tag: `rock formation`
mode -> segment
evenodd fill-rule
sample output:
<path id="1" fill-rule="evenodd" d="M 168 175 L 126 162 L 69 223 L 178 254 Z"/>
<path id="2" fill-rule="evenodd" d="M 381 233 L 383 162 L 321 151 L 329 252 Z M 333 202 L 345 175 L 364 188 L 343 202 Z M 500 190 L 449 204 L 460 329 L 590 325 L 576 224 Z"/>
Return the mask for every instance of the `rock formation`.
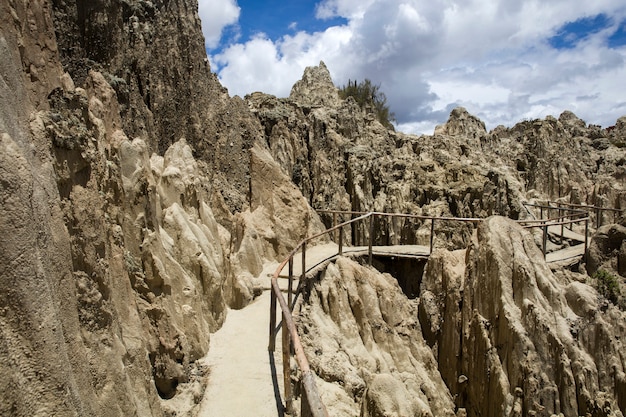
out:
<path id="1" fill-rule="evenodd" d="M 325 65 L 307 68 L 287 99 L 259 93 L 231 98 L 209 69 L 195 1 L 94 0 L 89 2 L 12 0 L 0 3 L 0 230 L 4 238 L 0 244 L 0 415 L 163 416 L 181 411 L 177 398 L 183 391 L 199 402 L 207 374 L 196 362 L 210 349 L 210 334 L 222 325 L 228 308 L 242 308 L 258 294 L 263 263 L 281 260 L 301 239 L 330 225 L 333 216 L 312 209 L 370 210 L 473 217 L 502 215 L 516 219 L 537 215 L 520 204 L 527 198 L 560 200 L 624 208 L 626 118 L 619 119 L 612 130 L 588 125 L 570 112 L 486 132 L 483 122 L 460 107 L 431 135 L 413 136 L 387 129 L 351 99 L 341 100 Z M 393 279 L 342 258 L 310 286 L 299 318 L 324 395 L 337 415 L 452 415 L 464 408 L 469 415 L 576 413 L 594 415 L 624 412 L 623 314 L 584 283 L 588 276 L 564 270 L 549 271 L 527 234 L 502 219 L 489 219 L 475 236 L 471 225 L 437 223 L 436 251 L 429 261 L 418 299 L 407 299 Z M 602 227 L 590 246 L 588 270 L 609 269 L 623 282 L 623 224 Z M 430 224 L 412 221 L 380 222 L 376 226 L 376 244 L 428 243 Z M 364 228 L 354 228 L 345 240 L 356 244 L 368 234 Z"/>
<path id="2" fill-rule="evenodd" d="M 435 358 L 423 338 L 417 318 L 417 303 L 405 297 L 395 279 L 387 274 L 382 274 L 341 257 L 322 273 L 306 294 L 298 312 L 300 330 L 311 364 L 323 382 L 320 387 L 330 415 L 337 416 L 361 416 L 374 417 L 395 415 L 402 416 L 432 415 L 441 416 L 454 416 L 454 403 L 437 369 Z"/>
<path id="3" fill-rule="evenodd" d="M 531 234 L 509 219 L 493 216 L 480 224 L 470 249 L 451 252 L 441 249 L 432 254 L 423 277 L 414 274 L 411 279 L 422 280 L 419 298 L 411 300 L 404 296 L 395 278 L 341 257 L 310 283 L 298 311 L 303 343 L 318 377 L 330 415 L 391 416 L 420 415 L 517 416 L 622 416 L 626 402 L 626 370 L 623 345 L 626 313 L 605 302 L 592 287 L 586 284 L 584 275 L 561 269 L 553 271 L 548 267 Z"/>
<path id="4" fill-rule="evenodd" d="M 444 251 L 436 252 L 428 262 L 420 293 L 421 324 L 429 329 L 429 343 L 438 354 L 439 368 L 459 407 L 466 408 L 468 415 L 622 415 L 626 402 L 623 336 L 625 312 L 610 304 L 600 308 L 598 295 L 585 281 L 585 276 L 565 270 L 551 271 L 543 261 L 542 256 L 531 236 L 509 220 L 492 216 L 479 226 L 476 240 L 469 249 L 463 263 L 458 255 Z M 454 265 L 466 267 L 464 271 Z"/>
<path id="5" fill-rule="evenodd" d="M 260 127 L 239 99 L 231 99 L 210 70 L 197 10 L 197 1 L 96 0 L 85 3 L 68 0 L 54 1 L 51 12 L 59 57 L 63 66 L 78 86 L 82 85 L 90 70 L 101 72 L 116 92 L 123 129 L 129 138 L 140 137 L 148 144 L 148 149 L 161 155 L 174 143 L 183 137 L 193 146 L 194 155 L 209 165 L 210 179 L 219 182 L 218 190 L 231 210 L 245 210 L 249 176 L 247 160 L 248 152 L 260 132 Z"/>
<path id="6" fill-rule="evenodd" d="M 209 336 L 224 320 L 227 305 L 243 306 L 253 298 L 258 264 L 279 258 L 304 236 L 323 227 L 294 185 L 277 171 L 266 150 L 251 145 L 261 128 L 239 99 L 230 99 L 209 73 L 194 2 L 171 3 L 127 2 L 54 3 L 17 1 L 0 5 L 2 60 L 0 94 L 2 98 L 0 129 L 2 137 L 2 230 L 7 237 L 2 244 L 2 312 L 2 396 L 0 415 L 162 415 L 172 409 L 167 400 L 176 395 L 180 384 L 195 385 L 200 392 L 205 377 L 194 363 L 209 350 Z M 132 42 L 174 52 L 169 68 L 150 60 L 158 56 Z M 156 36 L 156 26 L 166 22 L 173 31 Z M 190 48 L 167 48 L 168 42 L 190 43 Z M 175 78 L 162 71 L 190 71 Z M 182 22 L 184 30 L 173 29 L 170 20 Z M 182 88 L 198 88 L 198 97 Z M 233 117 L 219 117 L 231 110 Z M 273 233 L 282 232 L 280 241 Z"/>
<path id="7" fill-rule="evenodd" d="M 490 132 L 485 131 L 484 123 L 461 108 L 455 109 L 446 124 L 438 127 L 432 136 L 413 136 L 385 129 L 372 114 L 363 110 L 351 99 L 337 101 L 336 92 L 325 65 L 305 70 L 305 76 L 294 87 L 288 100 L 258 93 L 245 97 L 248 105 L 264 127 L 265 140 L 274 158 L 293 179 L 314 208 L 365 211 L 409 212 L 415 214 L 478 217 L 502 215 L 516 219 L 530 215 L 520 202 L 532 197 L 620 208 L 625 206 L 622 165 L 625 154 L 618 143 L 623 123 L 611 131 L 585 123 L 567 110 L 557 119 L 549 117 L 544 120 L 524 121 L 511 128 L 499 127 Z M 427 225 L 398 223 L 383 227 L 377 243 L 421 242 L 428 233 Z M 446 244 L 450 249 L 466 247 L 470 233 L 459 226 L 443 231 L 449 239 Z M 325 216 L 326 225 L 330 226 L 330 218 Z"/>

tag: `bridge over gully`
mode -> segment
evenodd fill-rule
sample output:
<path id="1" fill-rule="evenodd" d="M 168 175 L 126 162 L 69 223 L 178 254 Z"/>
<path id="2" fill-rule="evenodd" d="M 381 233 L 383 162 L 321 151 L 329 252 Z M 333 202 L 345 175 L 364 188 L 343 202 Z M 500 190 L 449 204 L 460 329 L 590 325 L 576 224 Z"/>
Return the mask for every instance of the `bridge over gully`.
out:
<path id="1" fill-rule="evenodd" d="M 244 417 L 253 415 L 258 417 L 283 416 L 294 408 L 294 388 L 291 376 L 291 364 L 297 365 L 301 378 L 298 382 L 300 413 L 303 417 L 329 417 L 319 394 L 314 376 L 301 343 L 292 314 L 301 283 L 321 270 L 339 255 L 363 258 L 371 265 L 375 258 L 427 260 L 437 239 L 437 224 L 461 221 L 474 227 L 483 220 L 476 218 L 436 217 L 393 213 L 320 211 L 333 219 L 333 226 L 320 234 L 306 238 L 296 247 L 280 265 L 269 265 L 259 279 L 265 279 L 265 291 L 243 310 L 230 310 L 222 328 L 212 335 L 210 352 L 203 360 L 210 369 L 209 380 L 200 408 L 199 416 Z M 541 238 L 541 249 L 547 262 L 573 265 L 580 261 L 586 252 L 591 222 L 597 229 L 602 223 L 602 219 L 612 214 L 615 221 L 621 210 L 590 206 L 548 202 L 544 204 L 524 204 L 532 219 L 518 222 L 525 228 L 536 229 Z M 384 246 L 374 245 L 375 227 L 380 221 L 430 222 L 429 245 L 404 245 Z M 351 233 L 350 241 L 359 242 L 361 246 L 344 246 L 346 230 Z M 325 235 L 329 235 L 335 243 L 313 245 Z M 549 247 L 567 241 L 565 247 L 550 251 Z M 283 320 L 277 321 L 278 306 Z M 265 343 L 269 327 L 269 346 Z"/>

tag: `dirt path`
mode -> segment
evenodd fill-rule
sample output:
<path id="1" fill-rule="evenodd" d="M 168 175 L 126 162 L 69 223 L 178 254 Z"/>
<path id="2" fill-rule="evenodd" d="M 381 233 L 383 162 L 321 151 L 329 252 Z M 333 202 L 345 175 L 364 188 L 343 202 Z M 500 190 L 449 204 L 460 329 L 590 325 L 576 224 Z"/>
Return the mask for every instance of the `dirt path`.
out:
<path id="1" fill-rule="evenodd" d="M 268 338 L 270 294 L 270 276 L 278 265 L 269 263 L 261 275 L 266 290 L 250 304 L 241 310 L 229 310 L 223 326 L 211 336 L 209 353 L 202 360 L 209 369 L 208 383 L 197 416 L 202 417 L 270 417 L 283 416 L 281 393 L 283 392 L 281 342 L 281 336 L 276 338 L 276 350 L 272 356 L 268 351 Z M 314 247 L 307 251 L 307 269 L 313 267 L 322 268 L 337 252 L 337 246 L 333 243 Z M 400 255 L 404 252 L 427 253 L 427 247 L 408 247 L 376 248 L 377 252 Z M 345 247 L 345 254 L 355 256 L 367 254 L 367 247 Z M 297 278 L 301 273 L 301 255 L 297 254 L 294 260 L 294 274 Z M 278 280 L 282 289 L 286 288 L 287 280 L 283 278 Z M 288 272 L 286 267 L 281 276 L 285 276 Z M 293 286 L 297 288 L 297 280 Z M 280 320 L 280 311 L 277 319 Z"/>
<path id="2" fill-rule="evenodd" d="M 276 350 L 272 356 L 268 351 L 268 337 L 270 293 L 267 289 L 249 305 L 240 310 L 229 310 L 224 324 L 221 329 L 211 335 L 210 349 L 208 354 L 203 360 L 210 370 L 207 387 L 198 413 L 198 417 L 274 417 L 283 415 L 281 401 L 279 392 L 283 392 L 280 336 L 277 340 Z M 275 359 L 274 367 L 270 362 Z"/>
<path id="3" fill-rule="evenodd" d="M 223 326 L 211 336 L 209 353 L 201 360 L 209 369 L 207 386 L 197 416 L 202 417 L 275 417 L 284 415 L 281 395 L 283 391 L 281 343 L 280 332 L 276 340 L 276 347 L 273 356 L 268 351 L 269 314 L 270 300 L 270 278 L 278 264 L 267 264 L 260 277 L 263 281 L 264 292 L 250 304 L 241 310 L 229 310 Z M 312 248 L 307 253 L 307 268 L 315 265 L 336 252 L 336 245 L 330 244 Z M 295 266 L 296 276 L 300 275 L 301 262 L 299 257 Z M 281 289 L 286 290 L 287 280 L 282 277 L 279 281 Z M 280 321 L 280 308 L 276 318 Z M 294 289 L 299 281 L 294 280 Z M 287 268 L 282 272 L 287 273 Z"/>

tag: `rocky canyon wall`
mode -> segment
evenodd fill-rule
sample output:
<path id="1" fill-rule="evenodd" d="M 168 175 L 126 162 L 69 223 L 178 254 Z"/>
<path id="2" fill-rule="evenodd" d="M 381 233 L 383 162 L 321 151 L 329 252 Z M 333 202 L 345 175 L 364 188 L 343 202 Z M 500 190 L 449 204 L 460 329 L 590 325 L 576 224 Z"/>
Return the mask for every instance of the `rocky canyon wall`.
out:
<path id="1" fill-rule="evenodd" d="M 478 228 L 477 235 L 467 250 L 450 251 L 439 249 L 429 258 L 423 278 L 415 271 L 402 278 L 421 282 L 418 298 L 408 300 L 393 277 L 341 257 L 310 283 L 299 305 L 298 318 L 305 350 L 317 375 L 329 415 L 392 416 L 622 416 L 626 406 L 626 366 L 623 342 L 626 329 L 626 313 L 598 294 L 589 283 L 586 275 L 548 266 L 530 233 L 511 220 L 496 216 L 486 219 Z"/>
<path id="2" fill-rule="evenodd" d="M 248 152 L 259 135 L 260 125 L 250 114 L 241 100 L 230 98 L 210 69 L 202 35 L 197 0 L 173 1 L 113 0 L 79 1 L 53 0 L 52 14 L 60 58 L 63 66 L 78 86 L 82 85 L 90 70 L 100 71 L 116 93 L 123 130 L 130 138 L 141 137 L 147 143 L 149 151 L 162 155 L 174 143 L 183 137 L 192 145 L 193 156 L 206 162 L 209 168 L 209 180 L 218 182 L 219 190 L 231 211 L 245 209 L 249 178 Z"/>
<path id="3" fill-rule="evenodd" d="M 307 68 L 287 99 L 256 93 L 244 98 L 231 98 L 208 67 L 195 0 L 163 1 L 125 0 L 11 0 L 0 3 L 0 210 L 0 358 L 0 415 L 163 416 L 176 412 L 178 388 L 186 383 L 199 401 L 206 372 L 195 364 L 210 348 L 210 333 L 222 326 L 228 307 L 242 308 L 261 291 L 258 277 L 265 262 L 280 260 L 303 238 L 329 226 L 333 216 L 316 214 L 312 208 L 483 217 L 498 214 L 518 218 L 530 215 L 520 203 L 527 198 L 553 198 L 623 207 L 626 122 L 622 117 L 611 132 L 586 124 L 570 113 L 487 132 L 482 121 L 460 108 L 431 136 L 413 136 L 387 129 L 351 99 L 341 100 L 325 65 Z M 341 259 L 309 293 L 310 306 L 303 305 L 302 325 L 323 334 L 329 345 L 311 356 L 318 372 L 326 381 L 323 395 L 339 399 L 338 415 L 382 415 L 394 409 L 408 415 L 449 415 L 462 406 L 471 414 L 484 405 L 475 380 L 502 397 L 494 408 L 540 410 L 526 398 L 542 399 L 545 410 L 596 410 L 602 403 L 599 391 L 604 390 L 612 410 L 623 406 L 623 366 L 618 363 L 617 347 L 593 354 L 590 348 L 624 332 L 616 310 L 598 305 L 574 275 L 549 273 L 533 282 L 534 254 L 516 260 L 522 269 L 510 277 L 506 265 L 484 266 L 485 259 L 500 259 L 488 249 L 498 233 L 519 237 L 519 231 L 503 226 L 499 232 L 481 231 L 479 244 L 466 252 L 440 252 L 429 264 L 441 263 L 443 288 L 433 266 L 419 301 L 406 299 L 392 279 Z M 377 243 L 428 243 L 429 224 L 404 221 L 378 224 Z M 554 365 L 546 376 L 507 363 L 506 352 L 498 347 L 506 335 L 518 356 L 529 345 L 547 343 L 551 350 L 531 357 Z M 438 248 L 465 249 L 475 233 L 469 226 L 437 224 Z M 490 289 L 522 280 L 535 308 L 501 289 L 498 300 L 481 292 L 482 273 L 493 273 Z M 535 340 L 515 326 L 521 310 L 527 326 L 557 326 L 559 331 Z M 622 252 L 598 240 L 598 265 L 617 265 Z M 465 365 L 488 351 L 498 379 Z M 539 392 L 518 382 L 524 372 L 551 389 Z M 356 243 L 368 233 L 357 228 L 345 238 Z M 577 392 L 560 389 L 558 384 L 572 379 Z M 498 324 L 501 334 L 486 328 L 488 322 Z M 517 386 L 529 397 L 515 397 Z"/>
<path id="4" fill-rule="evenodd" d="M 252 146 L 260 125 L 237 98 L 231 99 L 208 70 L 195 2 L 40 2 L 10 1 L 1 4 L 0 131 L 2 139 L 1 166 L 2 269 L 1 334 L 2 415 L 30 416 L 37 415 L 166 415 L 177 411 L 172 399 L 181 384 L 193 385 L 200 401 L 205 373 L 194 364 L 210 349 L 210 333 L 222 326 L 227 306 L 242 307 L 255 296 L 260 264 L 283 257 L 305 234 L 319 231 L 322 225 L 303 197 L 262 146 Z M 169 53 L 164 67 L 159 54 Z"/>
<path id="5" fill-rule="evenodd" d="M 557 118 L 521 122 L 510 129 L 501 126 L 488 133 L 484 123 L 461 107 L 453 110 L 448 121 L 437 128 L 432 136 L 416 136 L 385 129 L 372 113 L 362 109 L 351 99 L 341 100 L 325 65 L 307 68 L 303 77 L 293 88 L 290 97 L 282 99 L 257 92 L 244 98 L 264 128 L 264 138 L 274 157 L 315 208 L 360 211 L 380 211 L 482 218 L 492 215 L 502 215 L 516 219 L 530 216 L 520 202 L 533 198 L 581 203 L 620 208 L 624 207 L 623 165 L 625 154 L 622 143 L 626 134 L 624 118 L 618 120 L 615 128 L 611 130 L 587 124 L 566 110 Z M 388 225 L 376 225 L 378 244 L 426 242 L 429 224 L 396 222 Z M 447 236 L 440 243 L 450 249 L 466 247 L 470 234 L 461 224 L 437 231 Z M 366 231 L 356 229 L 351 238 L 358 240 Z M 323 215 L 326 225 L 330 225 L 332 217 Z"/>

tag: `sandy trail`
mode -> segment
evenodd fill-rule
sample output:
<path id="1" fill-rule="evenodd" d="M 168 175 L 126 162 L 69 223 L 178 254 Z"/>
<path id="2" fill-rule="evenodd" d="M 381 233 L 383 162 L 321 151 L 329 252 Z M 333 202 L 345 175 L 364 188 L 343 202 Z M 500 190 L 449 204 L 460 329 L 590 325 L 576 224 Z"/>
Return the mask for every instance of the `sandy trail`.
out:
<path id="1" fill-rule="evenodd" d="M 268 263 L 259 278 L 262 282 L 263 293 L 247 306 L 240 310 L 229 309 L 223 326 L 211 336 L 209 352 L 201 361 L 209 368 L 208 382 L 197 417 L 275 417 L 284 415 L 281 396 L 283 392 L 282 361 L 282 349 L 280 331 L 276 340 L 275 352 L 271 356 L 268 350 L 270 291 L 270 277 L 277 267 L 278 263 Z M 318 264 L 331 255 L 336 254 L 336 245 L 330 244 L 311 248 L 307 253 L 307 267 Z M 294 269 L 297 277 L 301 272 L 301 255 L 297 255 Z M 280 277 L 279 282 L 280 288 L 286 291 L 288 280 Z M 276 321 L 281 319 L 279 307 Z M 294 280 L 294 290 L 298 284 L 298 280 Z M 287 275 L 287 266 L 282 272 Z"/>
<path id="2" fill-rule="evenodd" d="M 203 360 L 210 367 L 208 383 L 198 416 L 205 417 L 246 417 L 250 416 L 273 417 L 282 416 L 282 406 L 275 388 L 283 392 L 280 338 L 278 336 L 276 350 L 272 356 L 267 349 L 268 343 L 270 292 L 265 290 L 263 294 L 242 310 L 230 310 L 222 328 L 212 335 L 209 353 Z M 271 358 L 275 359 L 275 370 L 278 374 L 272 374 Z"/>
<path id="3" fill-rule="evenodd" d="M 209 353 L 202 360 L 209 368 L 208 383 L 200 406 L 199 417 L 270 417 L 283 416 L 281 392 L 283 392 L 281 342 L 280 331 L 276 340 L 276 348 L 273 354 L 268 353 L 269 313 L 270 302 L 269 279 L 268 274 L 272 273 L 277 265 L 271 264 L 266 266 L 262 275 L 264 291 L 251 304 L 240 310 L 228 310 L 226 321 L 221 328 L 211 336 Z M 281 288 L 286 286 L 286 280 L 280 279 Z M 279 312 L 276 320 L 280 320 Z"/>

